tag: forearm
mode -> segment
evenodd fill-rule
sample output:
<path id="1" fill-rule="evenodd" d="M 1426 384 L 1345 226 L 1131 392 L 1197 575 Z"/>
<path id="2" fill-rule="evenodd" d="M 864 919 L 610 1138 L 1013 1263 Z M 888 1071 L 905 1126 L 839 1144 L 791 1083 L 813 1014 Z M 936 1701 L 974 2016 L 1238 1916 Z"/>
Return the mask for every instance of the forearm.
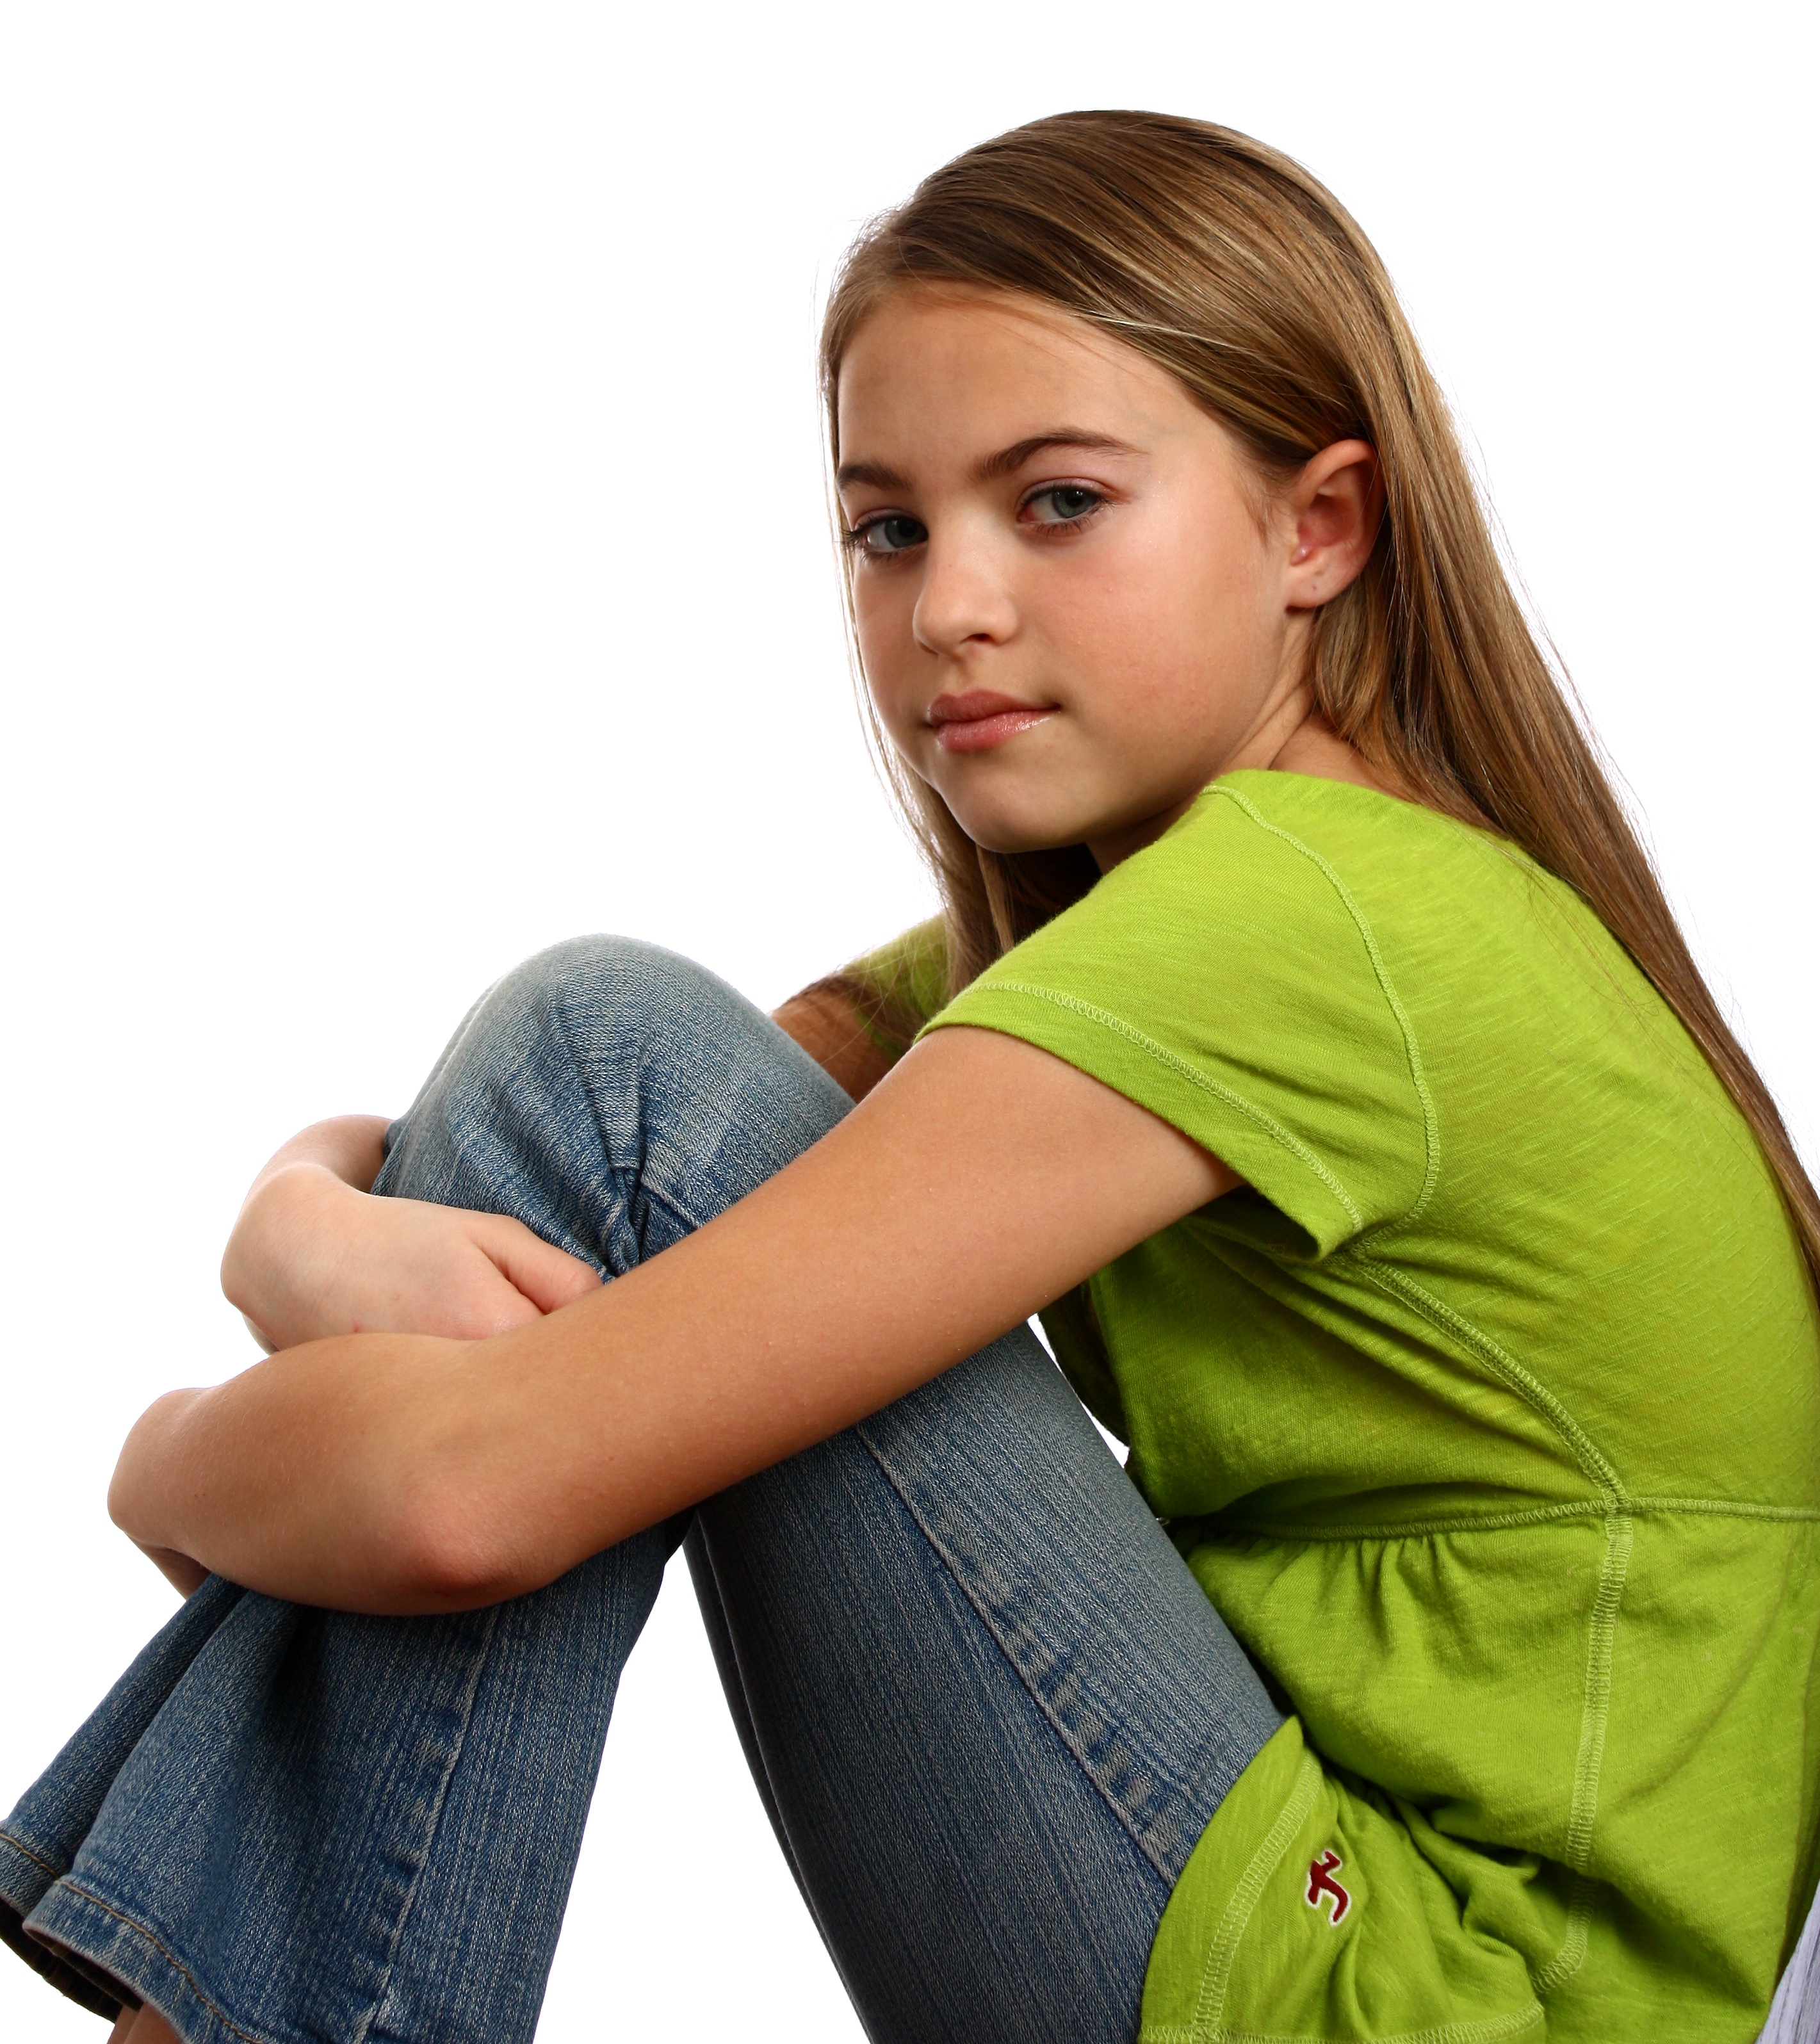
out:
<path id="1" fill-rule="evenodd" d="M 369 1192 L 384 1162 L 386 1117 L 367 1115 L 350 1115 L 329 1118 L 305 1128 L 281 1147 L 256 1176 L 247 1195 L 250 1201 L 271 1179 L 283 1171 L 300 1166 L 321 1169 L 360 1192 Z"/>
<path id="2" fill-rule="evenodd" d="M 120 1524 L 143 1545 L 174 1549 L 251 1588 L 294 1600 L 374 1612 L 432 1611 L 487 1604 L 536 1589 L 597 1551 L 855 1422 L 958 1360 L 1142 1239 L 1236 1181 L 1181 1135 L 1046 1054 L 983 1031 L 948 1031 L 911 1055 L 888 1084 L 796 1161 L 675 1246 L 562 1310 L 481 1343 L 377 1335 L 318 1342 L 275 1355 L 224 1386 L 160 1400 L 129 1440 L 109 1503 Z"/>
<path id="3" fill-rule="evenodd" d="M 220 1387 L 167 1393 L 140 1416 L 124 1446 L 109 1493 L 109 1516 L 185 1591 L 190 1587 L 163 1558 L 171 1554 L 240 1584 L 295 1601 L 372 1612 L 405 1612 L 448 1608 L 434 1596 L 413 1534 L 409 1463 L 413 1413 L 420 1404 L 386 1367 L 386 1337 L 366 1337 L 356 1343 L 313 1343 L 285 1350 Z M 460 1350 L 461 1343 L 432 1343 L 413 1339 L 420 1370 L 427 1350 Z M 342 1368 L 324 1350 L 343 1348 Z"/>

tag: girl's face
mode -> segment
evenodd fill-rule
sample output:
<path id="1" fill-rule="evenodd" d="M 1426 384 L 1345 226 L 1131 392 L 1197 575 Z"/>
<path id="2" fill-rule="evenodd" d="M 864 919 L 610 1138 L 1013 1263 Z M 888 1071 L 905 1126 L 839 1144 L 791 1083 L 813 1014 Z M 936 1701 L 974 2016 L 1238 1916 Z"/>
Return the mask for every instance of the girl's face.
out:
<path id="1" fill-rule="evenodd" d="M 1369 555 L 1378 516 L 1375 458 L 1356 440 L 1327 449 L 1284 489 L 1268 493 L 1231 437 L 1150 360 L 1081 321 L 1012 294 L 957 287 L 896 292 L 860 325 L 842 359 L 838 392 L 841 495 L 864 673 L 886 734 L 978 843 L 1006 853 L 1085 842 L 1104 868 L 1159 835 L 1211 778 L 1237 766 L 1278 763 L 1309 727 L 1310 699 L 1303 678 L 1312 612 L 1353 578 Z"/>

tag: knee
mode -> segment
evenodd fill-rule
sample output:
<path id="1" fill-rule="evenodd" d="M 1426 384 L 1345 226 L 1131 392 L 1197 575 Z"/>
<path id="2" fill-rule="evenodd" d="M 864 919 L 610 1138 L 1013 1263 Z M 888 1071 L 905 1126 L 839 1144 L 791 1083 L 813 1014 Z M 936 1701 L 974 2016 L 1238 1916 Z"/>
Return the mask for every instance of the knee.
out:
<path id="1" fill-rule="evenodd" d="M 850 1105 L 838 1087 L 759 1010 L 706 968 L 653 944 L 615 936 L 587 936 L 563 942 L 535 955 L 505 975 L 475 1005 L 432 1074 L 424 1095 L 484 1101 L 493 1114 L 510 1103 L 517 1112 L 561 1116 L 565 1102 L 597 1124 L 643 1121 L 648 1109 L 693 1104 L 686 1118 L 698 1132 L 715 1120 L 770 1122 L 781 1114 L 797 1145 L 821 1132 Z"/>
<path id="2" fill-rule="evenodd" d="M 692 960 L 641 940 L 603 935 L 570 939 L 536 954 L 501 978 L 478 1003 L 462 1033 L 475 1029 L 482 1037 L 523 1047 L 538 1039 L 553 1040 L 574 1053 L 598 1051 L 610 1043 L 623 1046 L 655 1033 L 687 1037 L 747 1028 L 765 1019 L 735 990 Z"/>
<path id="3" fill-rule="evenodd" d="M 474 1005 L 395 1133 L 387 1190 L 417 1190 L 421 1177 L 455 1188 L 429 1194 L 456 1204 L 493 1204 L 500 1196 L 470 1197 L 467 1179 L 483 1175 L 490 1188 L 528 1169 L 536 1177 L 637 1187 L 641 1208 L 653 1199 L 692 1226 L 751 1189 L 826 1132 L 850 1104 L 836 1084 L 762 1013 L 706 969 L 653 945 L 616 937 L 583 937 L 551 947 L 507 974 Z"/>

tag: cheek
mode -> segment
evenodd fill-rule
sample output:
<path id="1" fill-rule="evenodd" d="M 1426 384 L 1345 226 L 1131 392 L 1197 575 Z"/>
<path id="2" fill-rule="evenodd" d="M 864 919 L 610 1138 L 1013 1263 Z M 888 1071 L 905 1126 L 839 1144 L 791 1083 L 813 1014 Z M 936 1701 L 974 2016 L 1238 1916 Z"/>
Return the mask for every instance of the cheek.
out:
<path id="1" fill-rule="evenodd" d="M 1134 524 L 1092 566 L 1090 572 L 1057 577 L 1049 614 L 1054 639 L 1083 655 L 1089 670 L 1142 697 L 1169 697 L 1216 680 L 1250 662 L 1261 619 L 1255 536 L 1248 530 L 1235 534 L 1211 519 L 1183 518 L 1154 526 Z"/>
<path id="2" fill-rule="evenodd" d="M 855 577 L 853 605 L 855 628 L 863 674 L 875 707 L 888 732 L 895 736 L 904 705 L 904 690 L 916 650 L 910 628 L 916 595 L 908 576 L 867 575 L 862 568 Z"/>

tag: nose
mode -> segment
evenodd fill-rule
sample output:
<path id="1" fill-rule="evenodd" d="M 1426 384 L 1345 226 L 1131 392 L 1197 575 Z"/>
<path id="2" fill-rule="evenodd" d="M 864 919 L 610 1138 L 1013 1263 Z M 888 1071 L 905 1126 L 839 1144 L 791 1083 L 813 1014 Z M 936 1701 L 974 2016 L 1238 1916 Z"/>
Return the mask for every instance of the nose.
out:
<path id="1" fill-rule="evenodd" d="M 1016 628 L 1017 609 L 993 548 L 982 536 L 963 533 L 931 538 L 911 626 L 917 644 L 931 654 L 953 657 L 970 644 L 986 645 L 1002 644 Z"/>

